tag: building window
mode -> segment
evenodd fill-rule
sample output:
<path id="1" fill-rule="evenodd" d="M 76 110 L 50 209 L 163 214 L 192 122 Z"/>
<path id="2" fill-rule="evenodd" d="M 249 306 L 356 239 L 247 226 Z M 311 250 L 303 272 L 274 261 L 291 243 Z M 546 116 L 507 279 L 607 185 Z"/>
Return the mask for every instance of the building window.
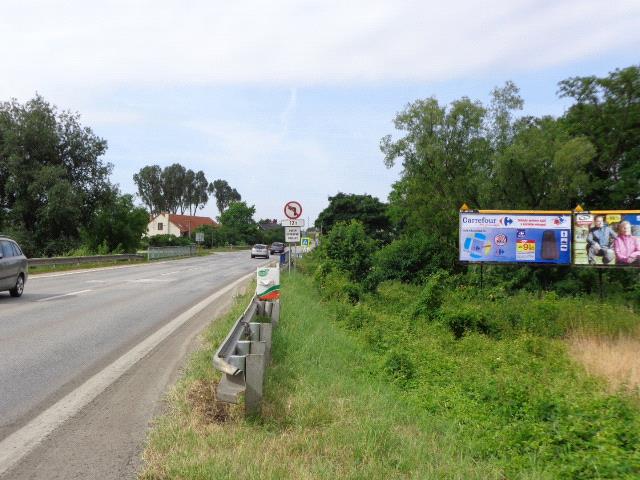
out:
<path id="1" fill-rule="evenodd" d="M 157 226 L 157 230 L 161 231 L 162 229 L 163 231 L 163 223 L 161 222 L 159 222 Z"/>

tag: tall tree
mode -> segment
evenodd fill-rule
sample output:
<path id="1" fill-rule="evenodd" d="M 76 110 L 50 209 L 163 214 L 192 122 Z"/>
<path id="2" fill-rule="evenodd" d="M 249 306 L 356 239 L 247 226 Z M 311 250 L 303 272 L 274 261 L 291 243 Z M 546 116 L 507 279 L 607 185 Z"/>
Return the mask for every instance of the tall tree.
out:
<path id="1" fill-rule="evenodd" d="M 216 205 L 221 215 L 222 215 L 228 206 L 233 202 L 237 202 L 241 201 L 241 196 L 236 189 L 231 187 L 226 180 L 218 179 L 209 185 L 208 192 L 214 194 L 216 201 Z"/>
<path id="2" fill-rule="evenodd" d="M 160 166 L 156 165 L 144 166 L 138 173 L 134 174 L 133 178 L 138 190 L 138 195 L 152 216 L 166 210 L 163 193 L 162 176 L 162 170 Z"/>
<path id="3" fill-rule="evenodd" d="M 367 194 L 362 195 L 354 194 L 339 193 L 329 199 L 329 205 L 320 213 L 315 222 L 316 227 L 328 232 L 337 222 L 349 222 L 352 220 L 358 220 L 363 226 L 367 235 L 380 240 L 387 238 L 390 230 L 390 222 L 386 212 L 387 206 L 377 198 Z"/>
<path id="4" fill-rule="evenodd" d="M 181 214 L 184 213 L 185 207 L 183 203 L 186 173 L 186 168 L 178 163 L 173 164 L 164 168 L 161 175 L 163 190 L 163 196 L 166 208 L 170 213 L 177 214 L 179 209 Z"/>
<path id="5" fill-rule="evenodd" d="M 606 77 L 600 78 L 593 76 L 570 78 L 560 83 L 560 96 L 572 98 L 577 102 L 567 110 L 563 119 L 571 134 L 586 136 L 595 147 L 597 152 L 589 164 L 588 168 L 593 188 L 587 200 L 588 205 L 604 208 L 640 208 L 640 64 L 626 68 L 615 70 Z"/>
<path id="6" fill-rule="evenodd" d="M 7 231 L 18 238 L 29 255 L 57 254 L 78 245 L 80 227 L 89 223 L 94 211 L 110 201 L 114 188 L 108 179 L 112 166 L 101 159 L 107 147 L 106 141 L 98 137 L 87 127 L 81 126 L 79 113 L 61 112 L 38 95 L 23 105 L 14 100 L 0 104 L 0 230 Z"/>

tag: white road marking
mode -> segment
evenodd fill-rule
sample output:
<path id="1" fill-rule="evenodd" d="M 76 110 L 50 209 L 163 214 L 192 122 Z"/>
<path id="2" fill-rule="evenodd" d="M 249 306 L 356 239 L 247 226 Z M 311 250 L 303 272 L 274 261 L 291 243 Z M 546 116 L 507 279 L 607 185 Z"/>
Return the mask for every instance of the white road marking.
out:
<path id="1" fill-rule="evenodd" d="M 15 465 L 26 455 L 30 452 L 48 435 L 92 401 L 130 368 L 147 355 L 159 344 L 181 326 L 215 300 L 226 294 L 238 285 L 253 277 L 255 273 L 253 272 L 244 276 L 203 300 L 162 327 L 75 390 L 50 407 L 19 430 L 13 433 L 0 442 L 0 476 Z"/>
<path id="2" fill-rule="evenodd" d="M 160 274 L 160 276 L 165 276 L 170 275 L 181 272 L 179 271 L 170 271 L 172 272 L 168 272 Z"/>
<path id="3" fill-rule="evenodd" d="M 165 279 L 144 278 L 142 278 L 144 279 L 127 280 L 126 283 L 166 283 L 172 281 L 168 279 Z"/>
<path id="4" fill-rule="evenodd" d="M 86 283 L 92 283 L 103 284 L 108 282 L 104 280 L 103 280 L 87 280 Z"/>
<path id="5" fill-rule="evenodd" d="M 37 300 L 37 302 L 43 302 L 57 299 L 69 296 L 77 295 L 93 291 L 94 290 L 88 289 L 79 291 L 73 292 L 71 292 L 66 294 L 58 295 L 41 299 Z"/>

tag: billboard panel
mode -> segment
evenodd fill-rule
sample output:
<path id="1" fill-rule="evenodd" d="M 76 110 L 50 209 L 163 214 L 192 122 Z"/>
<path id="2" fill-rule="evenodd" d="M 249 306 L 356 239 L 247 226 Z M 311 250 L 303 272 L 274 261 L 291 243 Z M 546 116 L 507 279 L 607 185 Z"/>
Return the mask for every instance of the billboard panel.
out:
<path id="1" fill-rule="evenodd" d="M 580 212 L 574 215 L 573 224 L 574 256 L 574 265 L 630 266 L 640 267 L 640 211 L 611 211 Z"/>
<path id="2" fill-rule="evenodd" d="M 459 220 L 459 261 L 474 262 L 521 263 L 536 263 L 566 265 L 571 263 L 571 217 L 570 213 L 503 212 L 486 214 L 481 212 L 461 212 Z"/>

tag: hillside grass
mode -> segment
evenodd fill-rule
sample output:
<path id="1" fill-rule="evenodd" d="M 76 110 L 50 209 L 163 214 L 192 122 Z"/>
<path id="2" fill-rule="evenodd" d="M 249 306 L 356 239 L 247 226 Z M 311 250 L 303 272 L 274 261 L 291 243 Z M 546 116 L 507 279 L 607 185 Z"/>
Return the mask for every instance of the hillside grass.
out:
<path id="1" fill-rule="evenodd" d="M 613 389 L 602 377 L 592 376 L 570 356 L 565 341 L 569 332 L 583 331 L 609 338 L 633 337 L 640 319 L 631 309 L 620 310 L 581 299 L 570 308 L 555 296 L 486 296 L 457 291 L 450 295 L 432 286 L 415 287 L 394 283 L 383 284 L 376 295 L 363 295 L 355 305 L 326 283 L 319 291 L 309 277 L 293 274 L 282 278 L 283 318 L 274 336 L 273 361 L 267 375 L 262 418 L 244 419 L 238 407 L 220 409 L 212 400 L 217 373 L 211 370 L 211 355 L 249 298 L 244 298 L 227 320 L 213 324 L 206 336 L 209 347 L 195 356 L 185 378 L 170 395 L 170 412 L 159 420 L 149 439 L 142 479 L 264 478 L 269 479 L 385 479 L 392 478 L 439 479 L 576 479 L 599 478 L 631 479 L 640 477 L 640 408 L 637 392 L 624 388 Z M 599 319 L 612 317 L 606 326 Z M 446 279 L 439 279 L 438 284 L 446 287 Z"/>

